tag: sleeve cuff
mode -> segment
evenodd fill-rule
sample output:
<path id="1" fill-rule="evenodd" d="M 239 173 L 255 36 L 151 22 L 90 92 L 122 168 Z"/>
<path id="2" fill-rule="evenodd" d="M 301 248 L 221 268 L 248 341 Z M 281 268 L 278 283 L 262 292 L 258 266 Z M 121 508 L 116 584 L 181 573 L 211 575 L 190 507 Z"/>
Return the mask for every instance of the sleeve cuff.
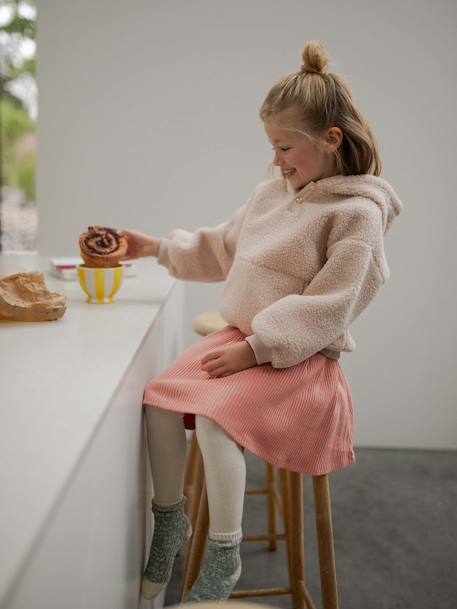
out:
<path id="1" fill-rule="evenodd" d="M 169 259 L 168 244 L 169 240 L 165 238 L 161 238 L 160 240 L 159 249 L 159 253 L 157 258 L 157 262 L 162 265 L 168 268 L 170 263 Z"/>
<path id="2" fill-rule="evenodd" d="M 261 341 L 257 335 L 253 334 L 254 335 L 247 336 L 245 339 L 249 344 L 253 350 L 257 361 L 258 365 L 272 361 L 272 348 L 268 347 Z"/>

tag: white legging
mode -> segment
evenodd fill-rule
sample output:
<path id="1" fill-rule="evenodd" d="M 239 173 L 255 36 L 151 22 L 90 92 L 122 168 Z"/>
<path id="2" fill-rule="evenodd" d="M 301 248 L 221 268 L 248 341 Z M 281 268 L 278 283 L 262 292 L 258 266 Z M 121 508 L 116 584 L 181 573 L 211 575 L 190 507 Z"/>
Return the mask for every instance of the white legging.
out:
<path id="1" fill-rule="evenodd" d="M 218 425 L 208 417 L 197 415 L 195 421 L 197 440 L 202 454 L 208 498 L 209 516 L 209 534 L 216 539 L 240 539 L 242 535 L 241 527 L 246 479 L 246 466 L 243 449 Z M 154 500 L 159 504 L 170 504 L 179 501 L 183 495 L 187 445 L 183 414 L 145 405 L 148 440 L 148 448 L 154 491 Z"/>

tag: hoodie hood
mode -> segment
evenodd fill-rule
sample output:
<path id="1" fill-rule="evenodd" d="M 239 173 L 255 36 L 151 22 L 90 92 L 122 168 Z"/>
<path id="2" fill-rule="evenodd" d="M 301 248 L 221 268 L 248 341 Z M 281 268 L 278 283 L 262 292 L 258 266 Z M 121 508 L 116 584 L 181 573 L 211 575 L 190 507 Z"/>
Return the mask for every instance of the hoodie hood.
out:
<path id="1" fill-rule="evenodd" d="M 310 182 L 299 191 L 294 190 L 286 179 L 287 191 L 292 194 L 298 194 L 311 189 L 318 192 L 340 196 L 361 196 L 369 199 L 377 205 L 381 211 L 382 217 L 383 232 L 385 233 L 391 226 L 396 217 L 400 214 L 403 209 L 403 204 L 389 183 L 383 178 L 369 174 L 363 174 L 359 175 L 349 175 L 345 176 L 339 175 L 323 178 L 314 182 Z"/>

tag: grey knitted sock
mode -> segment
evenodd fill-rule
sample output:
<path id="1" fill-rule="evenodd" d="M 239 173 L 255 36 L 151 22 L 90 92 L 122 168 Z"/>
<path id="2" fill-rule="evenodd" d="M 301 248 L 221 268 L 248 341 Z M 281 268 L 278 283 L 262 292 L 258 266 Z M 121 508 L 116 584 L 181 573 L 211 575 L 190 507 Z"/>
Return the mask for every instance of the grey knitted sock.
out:
<path id="1" fill-rule="evenodd" d="M 149 559 L 143 575 L 142 588 L 142 597 L 151 599 L 158 595 L 166 586 L 170 579 L 175 556 L 190 536 L 192 532 L 191 524 L 187 516 L 184 512 L 184 505 L 187 497 L 183 496 L 179 502 L 169 505 L 160 505 L 152 501 L 152 510 L 154 514 L 154 528 L 150 551 Z"/>
<path id="2" fill-rule="evenodd" d="M 208 537 L 208 545 L 207 554 L 204 565 L 199 575 L 184 602 L 203 601 L 209 600 L 222 601 L 228 599 L 241 574 L 240 541 L 221 541 Z"/>

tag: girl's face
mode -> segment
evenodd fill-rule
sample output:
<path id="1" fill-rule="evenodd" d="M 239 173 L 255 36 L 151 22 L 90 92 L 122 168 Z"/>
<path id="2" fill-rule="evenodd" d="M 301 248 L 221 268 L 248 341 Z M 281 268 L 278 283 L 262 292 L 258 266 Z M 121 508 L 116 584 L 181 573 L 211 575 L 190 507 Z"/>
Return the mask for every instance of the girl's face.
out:
<path id="1" fill-rule="evenodd" d="M 275 153 L 274 158 L 274 164 L 279 166 L 283 175 L 297 192 L 310 182 L 334 175 L 332 152 L 341 144 L 342 133 L 339 128 L 333 127 L 329 129 L 324 140 L 329 152 L 325 153 L 321 150 L 306 136 L 301 133 L 284 128 L 278 127 L 274 122 L 264 122 L 265 131 Z"/>

